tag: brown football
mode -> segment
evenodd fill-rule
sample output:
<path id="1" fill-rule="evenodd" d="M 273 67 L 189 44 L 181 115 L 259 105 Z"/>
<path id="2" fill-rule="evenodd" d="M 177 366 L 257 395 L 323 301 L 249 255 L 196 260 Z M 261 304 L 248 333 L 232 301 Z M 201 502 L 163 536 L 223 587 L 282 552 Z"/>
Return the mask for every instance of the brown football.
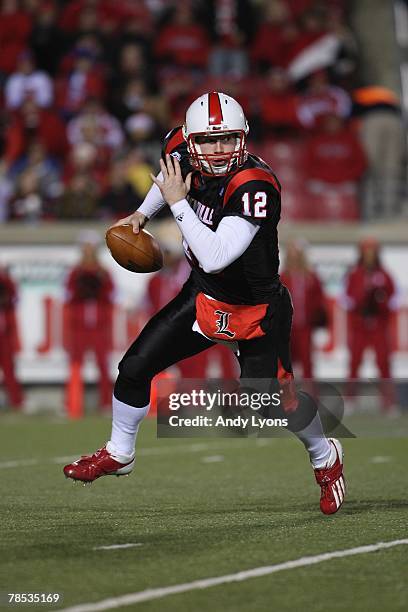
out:
<path id="1" fill-rule="evenodd" d="M 134 233 L 131 225 L 127 224 L 108 229 L 106 236 L 106 242 L 112 256 L 119 265 L 132 272 L 143 273 L 153 272 L 161 269 L 163 265 L 163 256 L 159 245 L 155 238 L 147 231 L 143 229 L 137 234 Z"/>

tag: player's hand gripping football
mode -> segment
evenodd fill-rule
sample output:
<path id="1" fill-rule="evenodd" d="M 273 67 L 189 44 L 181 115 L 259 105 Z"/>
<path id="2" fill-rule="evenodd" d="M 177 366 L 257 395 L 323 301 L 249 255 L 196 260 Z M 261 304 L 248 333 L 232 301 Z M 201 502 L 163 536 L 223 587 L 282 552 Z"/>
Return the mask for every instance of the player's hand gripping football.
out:
<path id="1" fill-rule="evenodd" d="M 148 220 L 147 217 L 140 212 L 136 211 L 128 216 L 119 220 L 108 229 L 119 226 L 124 225 L 132 225 L 134 234 L 139 234 L 140 229 L 142 229 Z"/>
<path id="2" fill-rule="evenodd" d="M 175 158 L 169 155 L 166 155 L 165 163 L 161 158 L 160 161 L 160 165 L 163 178 L 163 182 L 151 174 L 152 181 L 159 187 L 164 199 L 170 207 L 177 202 L 185 198 L 190 189 L 191 183 L 191 173 L 189 173 L 184 182 L 181 172 L 179 161 Z"/>

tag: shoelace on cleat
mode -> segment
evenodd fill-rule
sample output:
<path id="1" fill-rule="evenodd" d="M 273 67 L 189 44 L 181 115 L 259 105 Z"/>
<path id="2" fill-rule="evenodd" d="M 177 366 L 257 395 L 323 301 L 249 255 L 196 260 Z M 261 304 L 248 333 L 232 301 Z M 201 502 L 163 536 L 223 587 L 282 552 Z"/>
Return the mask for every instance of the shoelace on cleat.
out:
<path id="1" fill-rule="evenodd" d="M 78 463 L 88 464 L 93 462 L 98 459 L 101 454 L 105 449 L 105 447 L 101 447 L 103 448 L 97 450 L 96 452 L 91 455 L 82 455 Z"/>

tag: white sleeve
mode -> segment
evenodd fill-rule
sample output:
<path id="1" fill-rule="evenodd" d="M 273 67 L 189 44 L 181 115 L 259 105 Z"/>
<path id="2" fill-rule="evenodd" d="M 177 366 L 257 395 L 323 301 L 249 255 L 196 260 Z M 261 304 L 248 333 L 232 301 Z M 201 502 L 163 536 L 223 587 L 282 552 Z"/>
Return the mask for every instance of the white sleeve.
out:
<path id="1" fill-rule="evenodd" d="M 182 234 L 204 271 L 211 274 L 220 272 L 244 253 L 259 229 L 259 227 L 238 216 L 229 216 L 222 219 L 215 233 L 200 221 L 185 199 L 183 199 L 171 206 L 171 210 Z"/>
<path id="2" fill-rule="evenodd" d="M 146 195 L 143 202 L 137 210 L 147 217 L 149 219 L 155 215 L 165 204 L 163 197 L 159 188 L 154 182 L 150 189 Z M 157 176 L 158 180 L 163 180 L 163 176 L 161 172 Z"/>

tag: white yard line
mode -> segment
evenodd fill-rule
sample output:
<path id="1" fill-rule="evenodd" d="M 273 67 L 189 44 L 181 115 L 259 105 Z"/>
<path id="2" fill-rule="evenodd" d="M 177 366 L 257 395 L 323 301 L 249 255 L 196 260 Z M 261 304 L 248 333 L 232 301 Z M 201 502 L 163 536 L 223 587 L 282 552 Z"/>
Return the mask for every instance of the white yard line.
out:
<path id="1" fill-rule="evenodd" d="M 36 465 L 37 465 L 39 461 L 35 459 L 29 459 L 25 460 L 13 460 L 2 462 L 0 464 L 0 468 L 4 469 L 8 468 L 25 467 Z"/>
<path id="2" fill-rule="evenodd" d="M 140 547 L 144 545 L 141 543 L 128 543 L 126 544 L 120 544 L 104 546 L 94 547 L 93 550 L 107 550 L 126 549 L 136 547 Z"/>
<path id="3" fill-rule="evenodd" d="M 205 456 L 201 458 L 201 462 L 206 464 L 210 463 L 214 463 L 223 462 L 224 460 L 224 456 L 222 455 L 213 455 L 211 456 Z"/>
<path id="4" fill-rule="evenodd" d="M 92 603 L 86 603 L 62 609 L 61 612 L 95 612 L 114 609 L 129 605 L 161 598 L 172 595 L 234 582 L 239 582 L 276 573 L 281 571 L 294 569 L 312 565 L 333 559 L 363 554 L 389 548 L 400 545 L 408 545 L 408 539 L 402 539 L 363 546 L 305 557 L 273 565 L 255 568 L 228 575 L 208 578 L 171 586 L 150 589 Z"/>
<path id="5" fill-rule="evenodd" d="M 388 456 L 374 456 L 370 458 L 370 462 L 375 464 L 379 464 L 391 462 L 392 461 L 392 457 Z"/>
<path id="6" fill-rule="evenodd" d="M 218 443 L 214 444 L 200 443 L 193 443 L 193 444 L 173 446 L 163 446 L 142 448 L 136 451 L 137 456 L 154 456 L 184 453 L 198 453 L 214 449 L 225 449 L 227 445 Z M 44 463 L 50 463 L 63 464 L 77 459 L 79 455 L 71 455 L 67 456 L 62 456 L 40 459 L 32 459 L 12 460 L 0 462 L 0 469 L 14 468 L 32 466 Z M 237 447 L 247 446 L 247 443 L 240 441 L 239 443 L 228 445 L 227 448 L 233 449 Z"/>

